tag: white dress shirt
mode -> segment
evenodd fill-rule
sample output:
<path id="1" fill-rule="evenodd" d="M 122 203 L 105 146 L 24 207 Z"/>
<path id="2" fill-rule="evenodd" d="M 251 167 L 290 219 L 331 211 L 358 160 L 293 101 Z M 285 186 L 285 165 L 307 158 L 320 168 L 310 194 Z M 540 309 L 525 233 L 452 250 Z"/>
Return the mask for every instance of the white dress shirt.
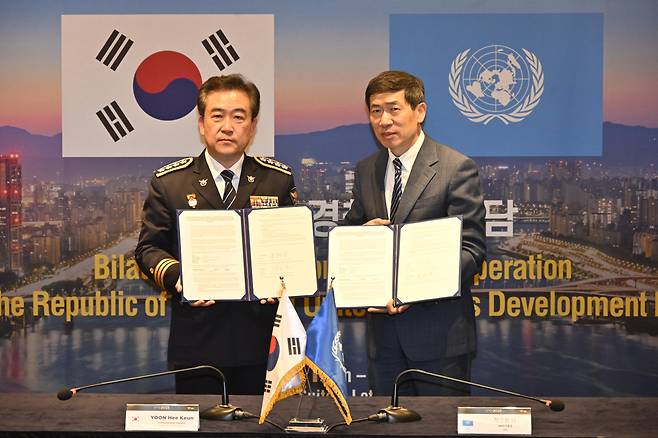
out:
<path id="1" fill-rule="evenodd" d="M 227 169 L 220 163 L 213 158 L 206 148 L 204 155 L 217 189 L 221 197 L 223 198 L 226 184 L 224 179 L 221 175 L 221 172 L 225 170 L 231 170 L 233 173 L 232 184 L 237 195 L 241 172 L 242 165 L 244 161 L 244 153 L 241 157 L 234 165 Z"/>
<path id="2" fill-rule="evenodd" d="M 389 148 L 388 153 L 389 155 L 385 178 L 385 197 L 387 212 L 390 212 L 395 175 L 395 168 L 393 162 L 394 158 L 399 158 L 402 164 L 401 174 L 402 192 L 403 194 L 410 174 L 410 173 L 419 151 L 425 139 L 425 133 L 421 130 L 419 137 L 413 145 L 404 153 L 398 157 L 393 154 Z"/>

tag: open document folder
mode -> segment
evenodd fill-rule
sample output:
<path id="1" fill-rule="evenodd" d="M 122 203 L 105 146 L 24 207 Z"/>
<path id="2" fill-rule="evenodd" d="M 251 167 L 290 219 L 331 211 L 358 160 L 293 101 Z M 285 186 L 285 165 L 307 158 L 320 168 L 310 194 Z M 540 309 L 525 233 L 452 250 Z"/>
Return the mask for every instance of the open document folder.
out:
<path id="1" fill-rule="evenodd" d="M 432 300 L 460 295 L 460 267 L 462 219 L 458 216 L 406 224 L 395 224 L 383 226 L 342 226 L 333 228 L 329 233 L 328 274 L 332 278 L 337 308 L 384 307 L 391 298 L 398 304 Z"/>
<path id="2" fill-rule="evenodd" d="M 181 260 L 181 277 L 184 298 L 188 300 L 252 300 L 279 296 L 282 276 L 289 296 L 310 296 L 318 291 L 317 284 L 312 212 L 307 206 L 264 209 L 223 210 L 178 210 L 179 239 Z"/>

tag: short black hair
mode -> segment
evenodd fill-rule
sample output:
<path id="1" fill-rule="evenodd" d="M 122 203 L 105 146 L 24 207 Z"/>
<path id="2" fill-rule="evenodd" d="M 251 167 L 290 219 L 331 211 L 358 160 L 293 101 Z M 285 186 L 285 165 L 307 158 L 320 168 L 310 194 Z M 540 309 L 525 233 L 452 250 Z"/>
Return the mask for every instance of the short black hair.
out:
<path id="1" fill-rule="evenodd" d="M 372 95 L 383 93 L 396 92 L 404 90 L 405 98 L 406 101 L 414 110 L 420 103 L 425 102 L 425 90 L 422 80 L 404 71 L 385 71 L 380 73 L 369 82 L 365 92 L 365 102 L 367 107 L 370 108 L 370 99 Z"/>
<path id="2" fill-rule="evenodd" d="M 260 93 L 257 87 L 251 82 L 247 80 L 240 74 L 229 74 L 231 75 L 214 76 L 206 80 L 199 89 L 197 101 L 197 109 L 201 118 L 205 115 L 207 97 L 211 92 L 226 90 L 239 90 L 244 92 L 248 97 L 250 101 L 251 119 L 258 117 L 260 106 Z"/>

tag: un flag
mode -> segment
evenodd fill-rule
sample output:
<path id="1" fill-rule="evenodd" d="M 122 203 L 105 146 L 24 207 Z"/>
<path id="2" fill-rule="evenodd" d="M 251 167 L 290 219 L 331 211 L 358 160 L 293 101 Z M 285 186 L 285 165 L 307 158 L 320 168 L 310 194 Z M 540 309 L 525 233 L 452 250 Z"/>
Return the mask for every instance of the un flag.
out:
<path id="1" fill-rule="evenodd" d="M 603 14 L 402 14 L 390 16 L 390 69 L 404 70 L 420 77 L 425 82 L 428 108 L 425 130 L 440 141 L 453 146 L 472 156 L 599 156 L 602 150 L 602 86 Z"/>

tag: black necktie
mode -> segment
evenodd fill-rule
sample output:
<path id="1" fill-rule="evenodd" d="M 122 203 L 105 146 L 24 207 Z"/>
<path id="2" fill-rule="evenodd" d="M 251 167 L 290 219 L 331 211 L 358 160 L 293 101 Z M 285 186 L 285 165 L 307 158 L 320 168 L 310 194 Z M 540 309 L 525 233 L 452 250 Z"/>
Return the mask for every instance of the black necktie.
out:
<path id="1" fill-rule="evenodd" d="M 393 160 L 393 164 L 395 169 L 394 183 L 390 211 L 389 218 L 392 222 L 399 205 L 402 194 L 402 183 L 401 178 L 402 164 L 398 157 Z"/>
<path id="2" fill-rule="evenodd" d="M 230 209 L 230 208 L 236 197 L 236 193 L 232 181 L 234 174 L 231 170 L 224 170 L 220 173 L 225 182 L 224 195 L 222 199 L 224 205 L 226 209 Z"/>

